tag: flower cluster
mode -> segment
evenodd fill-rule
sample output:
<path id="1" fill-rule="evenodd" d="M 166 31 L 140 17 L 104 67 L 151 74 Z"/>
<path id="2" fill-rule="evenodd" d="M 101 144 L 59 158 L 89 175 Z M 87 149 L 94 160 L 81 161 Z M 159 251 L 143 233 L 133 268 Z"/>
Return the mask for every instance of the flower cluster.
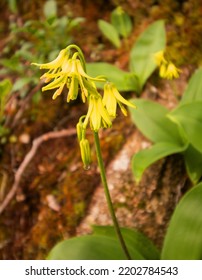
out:
<path id="1" fill-rule="evenodd" d="M 166 59 L 163 51 L 160 51 L 154 54 L 155 61 L 159 68 L 159 73 L 160 77 L 165 78 L 170 80 L 174 78 L 178 78 L 181 71 L 181 70 L 176 67 L 173 63 L 167 60 Z"/>
<path id="2" fill-rule="evenodd" d="M 88 110 L 86 115 L 81 117 L 77 126 L 77 132 L 79 141 L 80 143 L 81 155 L 85 168 L 89 165 L 91 160 L 90 153 L 90 148 L 88 140 L 85 137 L 85 132 L 88 125 L 90 125 L 91 129 L 96 132 L 101 128 L 107 128 L 112 126 L 112 120 L 116 117 L 117 103 L 125 116 L 127 112 L 123 104 L 136 108 L 133 104 L 129 102 L 120 95 L 114 84 L 108 82 L 105 78 L 99 77 L 94 78 L 87 75 L 85 67 L 85 60 L 80 48 L 75 45 L 71 45 L 61 51 L 56 59 L 48 63 L 43 64 L 33 63 L 35 65 L 48 71 L 40 77 L 48 84 L 42 87 L 42 91 L 51 90 L 55 90 L 52 98 L 55 99 L 60 95 L 65 87 L 68 89 L 67 102 L 77 99 L 79 93 L 80 94 L 83 102 L 89 102 Z M 95 83 L 96 81 L 105 82 L 104 89 L 104 93 L 103 97 L 97 90 Z"/>

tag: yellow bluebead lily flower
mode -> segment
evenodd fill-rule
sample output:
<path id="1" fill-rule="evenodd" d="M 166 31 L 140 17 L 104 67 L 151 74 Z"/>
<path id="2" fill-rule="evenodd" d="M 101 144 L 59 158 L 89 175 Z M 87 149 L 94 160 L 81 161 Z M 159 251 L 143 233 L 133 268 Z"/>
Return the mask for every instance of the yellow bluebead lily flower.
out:
<path id="1" fill-rule="evenodd" d="M 55 99 L 60 95 L 63 90 L 65 85 L 69 88 L 69 92 L 67 98 L 67 102 L 76 99 L 78 95 L 79 87 L 81 90 L 81 96 L 84 103 L 89 94 L 89 93 L 86 87 L 92 81 L 98 81 L 102 82 L 106 80 L 102 78 L 93 78 L 87 75 L 79 58 L 79 53 L 77 52 L 70 58 L 69 52 L 65 49 L 59 53 L 57 58 L 51 62 L 45 64 L 41 64 L 33 63 L 33 64 L 38 66 L 42 69 L 50 69 L 40 77 L 44 79 L 45 83 L 50 83 L 42 88 L 42 91 L 57 89 L 52 98 Z"/>
<path id="2" fill-rule="evenodd" d="M 89 96 L 89 106 L 87 114 L 83 123 L 83 127 L 86 128 L 89 122 L 90 122 L 91 129 L 97 132 L 100 128 L 105 127 L 111 127 L 112 123 L 109 115 L 102 102 L 102 99 L 100 95 L 98 94 L 96 97 L 94 94 Z"/>
<path id="3" fill-rule="evenodd" d="M 155 52 L 154 56 L 156 64 L 159 66 L 159 74 L 161 78 L 163 78 L 170 79 L 170 80 L 174 78 L 178 78 L 181 71 L 181 70 L 176 67 L 173 63 L 165 59 L 164 55 L 164 51 L 160 51 L 156 53 Z"/>
<path id="4" fill-rule="evenodd" d="M 161 78 L 165 78 L 166 76 L 167 67 L 165 63 L 163 63 L 160 67 L 159 71 L 159 75 Z"/>
<path id="5" fill-rule="evenodd" d="M 154 54 L 154 58 L 157 65 L 159 66 L 163 63 L 167 63 L 167 62 L 164 56 L 164 51 L 162 50 L 160 51 L 159 51 L 155 53 Z"/>
<path id="6" fill-rule="evenodd" d="M 179 77 L 179 73 L 182 71 L 176 67 L 173 63 L 169 63 L 167 67 L 166 71 L 164 75 L 165 78 L 170 79 L 177 78 Z"/>
<path id="7" fill-rule="evenodd" d="M 106 108 L 108 113 L 109 113 L 110 117 L 116 117 L 117 102 L 122 112 L 126 117 L 127 113 L 127 112 L 124 106 L 122 105 L 124 104 L 131 107 L 136 108 L 136 106 L 128 101 L 122 97 L 113 83 L 107 82 L 104 86 L 104 90 L 103 103 Z"/>

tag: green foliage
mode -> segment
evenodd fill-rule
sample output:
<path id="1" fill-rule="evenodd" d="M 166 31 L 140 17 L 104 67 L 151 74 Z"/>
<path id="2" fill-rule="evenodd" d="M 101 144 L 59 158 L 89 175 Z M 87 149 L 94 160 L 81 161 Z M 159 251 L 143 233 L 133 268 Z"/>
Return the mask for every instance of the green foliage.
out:
<path id="1" fill-rule="evenodd" d="M 57 4 L 55 0 L 48 0 L 44 5 L 43 11 L 46 18 L 48 19 L 52 18 L 57 17 Z"/>
<path id="2" fill-rule="evenodd" d="M 189 191 L 181 200 L 177 206 L 171 219 L 165 238 L 161 255 L 161 259 L 180 260 L 202 260 L 202 214 L 201 216 L 202 209 L 202 205 L 201 201 L 202 195 L 202 182 Z"/>
<path id="3" fill-rule="evenodd" d="M 160 104 L 157 104 L 148 100 L 132 100 L 137 106 L 139 110 L 131 110 L 132 119 L 141 132 L 155 144 L 152 147 L 139 152 L 133 157 L 132 163 L 135 180 L 140 181 L 143 173 L 147 167 L 159 159 L 174 153 L 181 153 L 184 158 L 188 175 L 193 183 L 197 183 L 202 175 L 202 144 L 201 140 L 202 122 L 202 93 L 201 95 L 202 85 L 201 81 L 202 77 L 202 69 L 198 69 L 191 78 L 182 100 L 175 109 L 170 112 Z"/>
<path id="4" fill-rule="evenodd" d="M 18 9 L 17 8 L 17 0 L 8 0 L 8 6 L 11 12 L 16 13 L 17 13 Z"/>
<path id="5" fill-rule="evenodd" d="M 132 31 L 132 23 L 131 19 L 127 13 L 122 9 L 123 8 L 119 6 L 114 10 L 112 11 L 111 16 L 111 22 L 112 24 L 116 29 L 119 35 L 125 38 L 127 38 L 130 34 Z"/>
<path id="6" fill-rule="evenodd" d="M 119 7 L 112 11 L 111 16 L 111 23 L 107 22 L 104 20 L 98 20 L 98 26 L 100 30 L 103 34 L 116 48 L 120 48 L 121 44 L 121 37 L 127 38 L 130 34 L 132 30 L 132 23 L 131 19 L 127 13 L 119 6 Z"/>
<path id="7" fill-rule="evenodd" d="M 121 43 L 118 32 L 117 31 L 113 25 L 103 20 L 99 20 L 98 22 L 98 26 L 100 30 L 101 30 L 105 37 L 113 43 L 115 47 L 119 48 L 121 45 Z"/>
<path id="8" fill-rule="evenodd" d="M 130 71 L 134 73 L 138 78 L 139 83 L 138 92 L 141 92 L 143 86 L 156 67 L 156 65 L 153 54 L 157 52 L 165 49 L 166 43 L 166 36 L 164 22 L 163 20 L 159 20 L 150 25 L 139 37 L 132 48 L 130 54 Z"/>
<path id="9" fill-rule="evenodd" d="M 93 226 L 94 231 L 93 234 L 88 236 L 76 237 L 61 242 L 56 245 L 51 251 L 47 259 L 63 259 L 86 260 L 118 260 L 125 259 L 125 256 L 118 241 L 114 228 L 109 226 Z M 137 231 L 125 228 L 122 228 L 121 231 L 129 251 L 133 259 L 139 260 L 146 259 L 159 259 L 159 253 L 158 251 L 149 239 L 147 239 L 144 235 Z"/>
<path id="10" fill-rule="evenodd" d="M 168 229 L 166 233 L 161 254 L 161 259 L 180 260 L 200 260 L 202 257 L 202 216 L 195 213 L 201 213 L 202 209 L 201 196 L 202 198 L 202 182 L 186 193 L 175 209 L 170 221 Z M 68 240 L 62 241 L 55 246 L 48 255 L 48 260 L 117 260 L 126 259 L 117 240 L 114 228 L 110 226 L 93 226 L 94 231 L 92 235 L 72 238 Z M 121 231 L 127 246 L 133 259 L 137 260 L 148 259 L 148 260 L 159 259 L 159 253 L 151 241 L 139 232 L 135 230 L 125 228 L 121 228 Z"/>
<path id="11" fill-rule="evenodd" d="M 149 26 L 140 36 L 135 43 L 130 52 L 130 63 L 129 68 L 130 72 L 124 72 L 116 67 L 108 63 L 90 63 L 87 65 L 87 69 L 90 75 L 95 75 L 97 74 L 106 76 L 109 80 L 116 84 L 118 90 L 128 91 L 131 90 L 135 91 L 139 94 L 150 75 L 152 74 L 156 67 L 156 64 L 154 58 L 154 53 L 165 49 L 166 39 L 164 21 L 159 20 Z M 100 87 L 102 85 L 97 85 Z"/>
<path id="12" fill-rule="evenodd" d="M 12 88 L 12 84 L 10 80 L 8 79 L 6 79 L 0 82 L 0 120 L 1 120 L 4 109 L 6 102 L 7 99 L 10 92 Z"/>
<path id="13" fill-rule="evenodd" d="M 4 111 L 7 100 L 12 88 L 12 84 L 10 80 L 9 79 L 5 79 L 0 82 L 0 137 L 2 137 L 6 135 L 9 131 L 3 124 L 4 118 Z M 3 142 L 1 138 L 1 143 Z"/>
<path id="14" fill-rule="evenodd" d="M 137 88 L 137 77 L 132 73 L 127 72 L 120 69 L 111 64 L 102 62 L 97 62 L 99 63 L 87 63 L 87 71 L 90 76 L 98 76 L 100 75 L 107 76 L 107 79 L 114 83 L 119 91 L 131 91 Z M 99 89 L 103 87 L 103 83 L 97 83 L 96 81 L 96 85 Z"/>
<path id="15" fill-rule="evenodd" d="M 57 16 L 57 2 L 54 0 L 49 0 L 44 3 L 42 18 L 39 20 L 28 20 L 19 26 L 17 21 L 15 22 L 11 22 L 9 28 L 10 32 L 7 43 L 2 52 L 2 57 L 0 60 L 0 64 L 4 67 L 0 70 L 0 74 L 5 75 L 16 73 L 18 77 L 14 84 L 12 91 L 20 90 L 20 94 L 22 97 L 26 95 L 30 86 L 36 85 L 38 82 L 38 77 L 32 73 L 34 70 L 30 69 L 30 63 L 34 61 L 44 62 L 46 59 L 51 60 L 55 57 L 64 46 L 64 37 L 65 39 L 65 45 L 71 43 L 72 39 L 71 35 L 71 31 L 78 26 L 85 19 L 81 18 L 71 18 L 66 16 L 60 17 Z"/>

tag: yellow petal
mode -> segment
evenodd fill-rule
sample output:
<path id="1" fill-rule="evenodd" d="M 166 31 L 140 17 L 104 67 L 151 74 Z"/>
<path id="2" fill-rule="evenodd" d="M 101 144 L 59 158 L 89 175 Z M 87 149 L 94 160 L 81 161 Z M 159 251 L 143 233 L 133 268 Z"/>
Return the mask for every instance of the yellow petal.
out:
<path id="1" fill-rule="evenodd" d="M 114 85 L 112 85 L 112 90 L 114 95 L 118 101 L 130 107 L 135 108 L 136 108 L 136 106 L 128 101 L 124 98 L 123 98 Z"/>
<path id="2" fill-rule="evenodd" d="M 58 87 L 59 87 L 67 82 L 67 75 L 64 75 L 56 79 L 47 85 L 42 88 L 42 92 L 43 91 L 54 89 Z"/>
<path id="3" fill-rule="evenodd" d="M 48 63 L 43 64 L 33 63 L 31 64 L 34 65 L 39 66 L 41 70 L 42 69 L 51 69 L 61 67 L 63 61 L 65 56 L 67 56 L 66 51 L 64 48 L 63 50 L 61 50 L 57 58 L 54 60 Z"/>

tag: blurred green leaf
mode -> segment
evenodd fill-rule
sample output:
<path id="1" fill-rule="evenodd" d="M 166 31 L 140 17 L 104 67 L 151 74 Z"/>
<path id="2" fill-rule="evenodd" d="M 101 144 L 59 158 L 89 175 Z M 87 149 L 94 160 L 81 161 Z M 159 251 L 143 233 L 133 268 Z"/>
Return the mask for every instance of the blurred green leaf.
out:
<path id="1" fill-rule="evenodd" d="M 57 17 L 57 4 L 55 0 L 47 0 L 44 5 L 43 12 L 44 10 L 44 14 L 47 19 L 55 17 Z"/>
<path id="2" fill-rule="evenodd" d="M 159 142 L 150 147 L 150 148 L 142 150 L 135 154 L 132 159 L 132 169 L 135 179 L 136 183 L 140 182 L 141 179 L 144 172 L 150 165 L 163 158 L 170 155 L 177 153 L 183 152 L 187 147 L 187 145 L 181 145 L 170 142 Z"/>
<path id="3" fill-rule="evenodd" d="M 138 77 L 139 79 L 139 90 L 141 91 L 142 88 L 145 83 L 156 67 L 156 64 L 154 58 L 154 53 L 155 53 L 161 50 L 164 50 L 166 45 L 166 34 L 165 30 L 164 21 L 163 20 L 159 20 L 150 25 L 139 37 L 132 48 L 130 55 L 130 71 L 134 72 Z"/>
<path id="4" fill-rule="evenodd" d="M 144 258 L 148 260 L 152 260 L 159 259 L 160 257 L 159 252 L 150 239 L 149 239 L 144 235 L 135 229 L 121 228 L 121 232 L 128 248 L 135 248 Z M 114 227 L 110 226 L 100 226 L 94 225 L 93 228 L 93 234 L 96 235 L 101 235 L 111 237 L 113 237 L 115 240 L 117 237 Z"/>
<path id="5" fill-rule="evenodd" d="M 8 1 L 8 5 L 11 12 L 13 13 L 17 13 L 18 12 L 17 1 L 18 0 L 6 0 Z"/>
<path id="6" fill-rule="evenodd" d="M 169 114 L 169 118 L 178 125 L 180 129 L 184 131 L 184 133 L 188 140 L 195 148 L 201 152 L 202 152 L 202 143 L 201 139 L 202 125 L 202 101 L 193 101 L 193 102 L 185 104 L 179 106 Z"/>
<path id="7" fill-rule="evenodd" d="M 126 259 L 121 247 L 117 239 L 110 237 L 100 235 L 89 235 L 85 236 L 77 237 L 67 240 L 63 241 L 59 243 L 52 249 L 47 258 L 50 260 L 122 260 Z M 142 255 L 137 251 L 133 248 L 128 248 L 132 257 L 137 260 L 144 259 Z"/>
<path id="8" fill-rule="evenodd" d="M 10 80 L 9 79 L 5 79 L 0 82 L 0 122 L 1 120 L 4 109 L 5 104 L 9 94 L 10 93 L 12 88 L 12 84 Z"/>
<path id="9" fill-rule="evenodd" d="M 103 20 L 98 20 L 98 26 L 101 31 L 106 38 L 116 47 L 119 48 L 121 46 L 121 42 L 119 38 L 118 32 L 117 31 L 113 25 Z"/>
<path id="10" fill-rule="evenodd" d="M 165 238 L 162 251 L 161 259 L 176 260 L 201 260 L 202 258 L 202 201 L 202 182 L 196 186 L 186 193 L 177 206 L 171 219 Z"/>
<path id="11" fill-rule="evenodd" d="M 163 106 L 158 103 L 152 101 L 141 99 L 132 99 L 131 102 L 136 104 L 137 108 L 136 110 L 129 108 L 133 121 L 140 131 L 149 139 L 154 143 L 159 142 L 169 142 L 175 145 L 179 146 L 183 144 L 177 125 L 167 118 L 168 110 Z"/>
<path id="12" fill-rule="evenodd" d="M 194 101 L 202 101 L 202 68 L 196 70 L 189 81 L 188 85 L 184 93 L 180 102 L 180 105 Z"/>
<path id="13" fill-rule="evenodd" d="M 132 23 L 131 19 L 127 13 L 119 6 L 113 12 L 112 10 L 111 17 L 111 22 L 112 24 L 118 32 L 119 34 L 125 38 L 128 37 L 132 30 Z"/>
<path id="14" fill-rule="evenodd" d="M 197 150 L 191 145 L 190 144 L 184 153 L 184 156 L 186 168 L 188 175 L 192 182 L 194 184 L 198 183 L 202 175 L 202 153 Z"/>
<path id="15" fill-rule="evenodd" d="M 1 81 L 0 82 L 0 96 L 1 98 L 5 98 L 10 92 L 12 88 L 12 84 L 10 80 L 9 79 L 5 79 Z"/>
<path id="16" fill-rule="evenodd" d="M 108 63 L 101 63 L 97 62 L 99 63 L 87 63 L 87 72 L 90 76 L 94 77 L 102 75 L 106 77 L 110 81 L 114 83 L 119 91 L 136 91 L 137 89 L 137 79 L 135 75 L 122 70 Z M 95 84 L 99 87 L 97 88 L 103 88 L 104 84 L 105 83 L 97 83 Z"/>

